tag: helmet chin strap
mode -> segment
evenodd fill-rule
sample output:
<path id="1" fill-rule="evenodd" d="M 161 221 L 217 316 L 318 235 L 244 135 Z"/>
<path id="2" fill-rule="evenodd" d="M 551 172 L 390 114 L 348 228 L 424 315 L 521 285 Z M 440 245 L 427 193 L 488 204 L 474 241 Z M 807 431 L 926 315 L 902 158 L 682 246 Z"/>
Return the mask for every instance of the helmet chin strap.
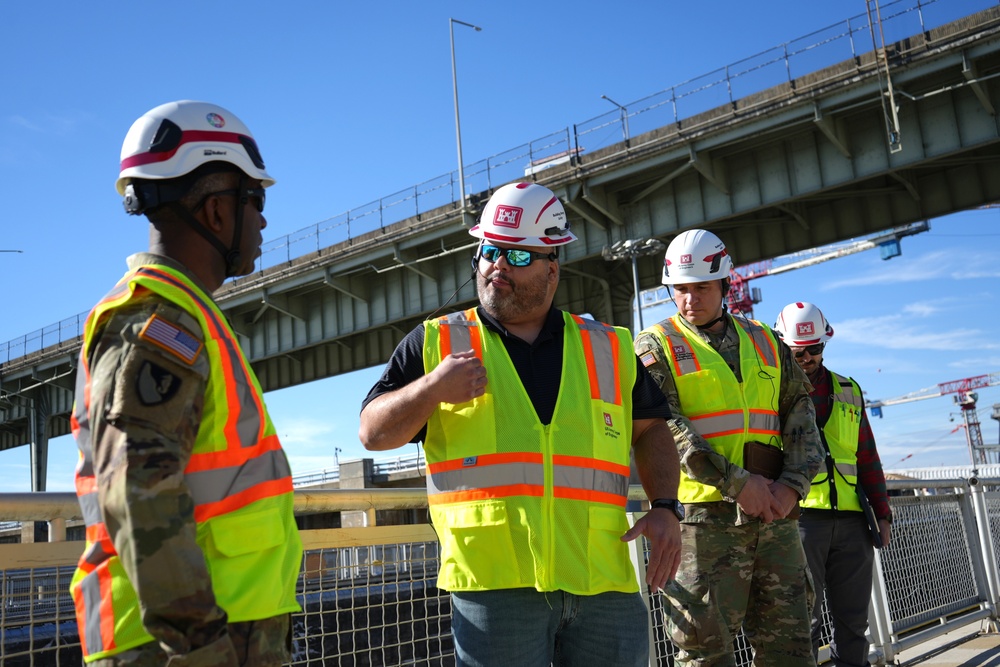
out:
<path id="1" fill-rule="evenodd" d="M 191 227 L 214 247 L 221 255 L 226 265 L 225 278 L 236 276 L 241 268 L 242 264 L 242 255 L 240 250 L 243 224 L 243 212 L 248 199 L 247 194 L 239 194 L 232 243 L 229 248 L 196 219 L 191 211 L 176 201 L 167 202 L 166 206 Z M 238 193 L 246 193 L 246 178 L 241 176 L 239 181 Z"/>
<path id="2" fill-rule="evenodd" d="M 721 314 L 716 318 L 704 325 L 696 325 L 698 329 L 703 331 L 708 330 L 720 322 L 725 320 L 725 316 L 728 311 L 727 304 L 723 301 Z"/>

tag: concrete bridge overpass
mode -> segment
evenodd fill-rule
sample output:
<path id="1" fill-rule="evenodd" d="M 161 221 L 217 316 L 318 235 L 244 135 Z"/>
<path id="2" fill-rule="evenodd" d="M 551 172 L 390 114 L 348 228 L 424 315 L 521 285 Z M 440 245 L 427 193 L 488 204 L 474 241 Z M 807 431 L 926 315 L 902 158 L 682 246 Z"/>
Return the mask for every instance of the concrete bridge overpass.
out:
<path id="1" fill-rule="evenodd" d="M 746 62 L 657 93 L 610 117 L 599 117 L 466 168 L 470 210 L 463 216 L 449 176 L 385 198 L 374 204 L 266 245 L 262 271 L 225 285 L 217 296 L 242 341 L 266 392 L 384 363 L 404 334 L 434 311 L 466 307 L 476 300 L 469 262 L 474 244 L 465 229 L 491 192 L 502 183 L 531 178 L 551 188 L 563 199 L 579 241 L 565 249 L 558 307 L 629 326 L 633 293 L 631 264 L 604 262 L 601 249 L 617 240 L 652 237 L 666 241 L 691 226 L 716 230 L 739 263 L 758 261 L 986 204 L 1000 200 L 1000 135 L 995 108 L 1000 101 L 1000 6 L 983 2 L 984 10 L 935 28 L 921 23 L 877 51 L 861 52 L 856 24 L 821 42 L 849 44 L 848 58 L 795 77 L 789 55 Z M 82 315 L 32 340 L 15 341 L 0 350 L 0 450 L 32 443 L 33 490 L 44 490 L 47 438 L 67 433 Z M 767 88 L 739 96 L 743 79 L 764 70 L 788 73 Z M 658 285 L 662 257 L 639 259 L 640 287 Z M 621 127 L 622 141 L 593 148 L 597 132 Z M 702 102 L 688 116 L 696 92 Z M 396 213 L 412 206 L 412 216 Z M 913 21 L 909 10 L 899 20 Z"/>

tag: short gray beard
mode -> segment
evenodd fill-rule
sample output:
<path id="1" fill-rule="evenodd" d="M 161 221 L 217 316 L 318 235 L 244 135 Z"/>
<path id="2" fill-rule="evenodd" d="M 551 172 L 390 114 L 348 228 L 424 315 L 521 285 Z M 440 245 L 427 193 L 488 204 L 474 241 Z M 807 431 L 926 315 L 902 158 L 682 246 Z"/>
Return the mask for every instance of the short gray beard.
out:
<path id="1" fill-rule="evenodd" d="M 485 310 L 499 322 L 516 320 L 520 315 L 545 303 L 547 296 L 547 274 L 543 274 L 537 281 L 530 279 L 509 279 L 512 293 L 508 296 L 501 297 L 495 292 L 490 292 L 487 288 L 489 278 L 477 273 L 477 291 L 481 302 Z"/>

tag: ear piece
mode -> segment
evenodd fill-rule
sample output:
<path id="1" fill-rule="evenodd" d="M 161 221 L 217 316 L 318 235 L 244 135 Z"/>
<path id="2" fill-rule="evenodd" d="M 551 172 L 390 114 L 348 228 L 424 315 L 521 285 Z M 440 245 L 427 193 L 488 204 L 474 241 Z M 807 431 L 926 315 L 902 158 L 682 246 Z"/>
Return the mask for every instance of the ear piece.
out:
<path id="1" fill-rule="evenodd" d="M 478 262 L 481 256 L 481 247 L 480 245 L 471 260 L 471 266 L 473 271 L 472 276 L 473 278 L 477 275 L 479 271 L 478 266 Z"/>

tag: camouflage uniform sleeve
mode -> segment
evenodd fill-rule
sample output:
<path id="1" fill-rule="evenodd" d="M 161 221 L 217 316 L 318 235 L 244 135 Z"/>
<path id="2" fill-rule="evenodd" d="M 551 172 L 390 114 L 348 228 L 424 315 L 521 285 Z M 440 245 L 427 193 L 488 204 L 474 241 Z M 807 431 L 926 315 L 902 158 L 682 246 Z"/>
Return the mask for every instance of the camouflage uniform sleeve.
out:
<path id="1" fill-rule="evenodd" d="M 682 470 L 693 480 L 716 487 L 726 499 L 732 501 L 739 495 L 749 476 L 746 470 L 732 463 L 722 455 L 714 451 L 705 439 L 697 433 L 690 421 L 683 414 L 679 397 L 665 353 L 657 337 L 653 334 L 640 333 L 634 344 L 635 351 L 653 379 L 667 398 L 673 417 L 667 421 L 678 449 Z"/>
<path id="2" fill-rule="evenodd" d="M 201 327 L 187 313 L 167 302 L 150 299 L 115 312 L 95 342 L 90 357 L 91 379 L 90 415 L 99 501 L 103 517 L 121 563 L 137 593 L 144 627 L 177 664 L 236 665 L 236 655 L 228 635 L 226 613 L 216 603 L 205 557 L 197 542 L 193 499 L 185 481 L 184 471 L 190 459 L 201 420 L 209 363 L 203 345 L 193 362 L 143 332 L 143 327 L 156 316 L 160 325 L 179 328 L 201 343 Z"/>
<path id="3" fill-rule="evenodd" d="M 779 396 L 779 416 L 782 427 L 782 441 L 784 452 L 784 468 L 778 480 L 796 491 L 803 500 L 808 494 L 811 483 L 824 460 L 824 452 L 816 422 L 815 410 L 810 395 L 812 387 L 803 370 L 795 363 L 790 350 L 785 343 L 779 341 L 782 379 Z"/>

